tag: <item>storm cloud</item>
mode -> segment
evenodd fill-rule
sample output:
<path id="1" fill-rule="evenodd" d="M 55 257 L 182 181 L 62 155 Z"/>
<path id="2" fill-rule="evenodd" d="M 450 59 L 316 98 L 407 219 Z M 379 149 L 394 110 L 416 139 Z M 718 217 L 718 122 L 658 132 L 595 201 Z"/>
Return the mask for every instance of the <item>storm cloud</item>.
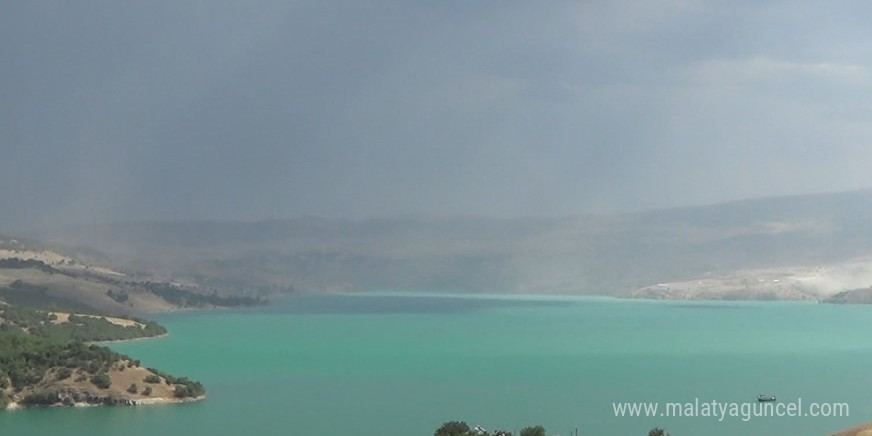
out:
<path id="1" fill-rule="evenodd" d="M 872 161 L 872 99 L 872 31 L 867 22 L 872 4 L 857 1 L 832 3 L 715 1 L 505 2 L 281 1 L 9 2 L 0 8 L 0 220 L 14 226 L 154 219 L 268 219 L 311 215 L 348 218 L 394 216 L 542 216 L 621 211 L 708 203 L 758 196 L 872 188 L 867 162 Z"/>

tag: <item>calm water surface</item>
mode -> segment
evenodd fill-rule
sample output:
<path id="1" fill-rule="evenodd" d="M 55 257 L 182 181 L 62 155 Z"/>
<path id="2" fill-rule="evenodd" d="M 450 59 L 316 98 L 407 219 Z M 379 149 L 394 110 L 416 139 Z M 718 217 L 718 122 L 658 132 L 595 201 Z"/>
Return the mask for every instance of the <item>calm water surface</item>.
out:
<path id="1" fill-rule="evenodd" d="M 542 424 L 553 435 L 566 435 L 577 425 L 582 435 L 643 435 L 653 426 L 665 427 L 672 435 L 822 435 L 872 419 L 872 306 L 839 306 L 802 303 L 706 303 L 627 301 L 602 298 L 413 296 L 382 294 L 292 297 L 266 308 L 240 311 L 188 312 L 156 317 L 172 332 L 168 338 L 112 345 L 116 350 L 140 358 L 145 364 L 203 381 L 210 395 L 207 401 L 193 404 L 146 407 L 31 410 L 0 414 L 0 429 L 4 434 L 81 436 L 110 435 L 290 435 L 430 436 L 442 421 L 455 419 L 514 431 L 526 425 Z M 612 402 L 753 401 L 760 392 L 775 393 L 781 401 L 844 402 L 850 405 L 850 417 L 752 418 L 748 423 L 736 418 L 615 418 Z"/>

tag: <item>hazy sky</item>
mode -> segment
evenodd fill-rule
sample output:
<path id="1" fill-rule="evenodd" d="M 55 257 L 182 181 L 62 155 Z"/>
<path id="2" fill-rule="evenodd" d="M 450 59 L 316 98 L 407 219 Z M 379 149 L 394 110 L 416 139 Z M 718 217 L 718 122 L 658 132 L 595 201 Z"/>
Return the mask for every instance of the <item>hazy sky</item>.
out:
<path id="1" fill-rule="evenodd" d="M 268 2 L 192 1 L 9 1 L 0 5 L 0 220 L 10 225 L 141 219 L 262 219 L 316 215 L 331 217 L 560 215 L 706 203 L 764 195 L 872 188 L 872 33 L 872 2 L 646 1 L 523 2 L 505 1 L 284 1 Z"/>

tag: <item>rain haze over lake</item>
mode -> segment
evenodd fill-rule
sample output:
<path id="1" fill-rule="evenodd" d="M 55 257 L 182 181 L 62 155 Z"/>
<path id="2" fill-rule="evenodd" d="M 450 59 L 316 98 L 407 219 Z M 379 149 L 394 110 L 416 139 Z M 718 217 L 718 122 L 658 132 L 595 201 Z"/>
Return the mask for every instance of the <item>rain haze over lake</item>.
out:
<path id="1" fill-rule="evenodd" d="M 614 212 L 718 202 L 742 198 L 868 188 L 869 138 L 872 34 L 865 20 L 872 6 L 858 1 L 831 5 L 788 2 L 513 2 L 174 2 L 13 2 L 4 3 L 0 17 L 0 157 L 0 219 L 14 228 L 114 221 L 202 219 L 257 220 L 305 216 L 352 218 L 395 216 L 460 216 L 515 217 Z"/>

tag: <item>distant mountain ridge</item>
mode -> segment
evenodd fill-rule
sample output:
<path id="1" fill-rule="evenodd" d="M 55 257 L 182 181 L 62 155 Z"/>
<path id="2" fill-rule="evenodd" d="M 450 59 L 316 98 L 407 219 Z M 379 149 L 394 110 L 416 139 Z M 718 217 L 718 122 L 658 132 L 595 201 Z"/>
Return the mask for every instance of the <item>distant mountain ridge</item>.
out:
<path id="1" fill-rule="evenodd" d="M 114 262 L 169 271 L 170 279 L 274 290 L 409 290 L 527 293 L 567 293 L 629 295 L 635 290 L 667 282 L 714 276 L 725 276 L 748 269 L 803 267 L 835 264 L 872 255 L 872 190 L 840 193 L 753 199 L 713 205 L 624 214 L 522 219 L 390 219 L 344 220 L 309 218 L 255 222 L 147 222 L 101 225 L 34 234 L 37 238 L 70 246 L 94 247 Z"/>

